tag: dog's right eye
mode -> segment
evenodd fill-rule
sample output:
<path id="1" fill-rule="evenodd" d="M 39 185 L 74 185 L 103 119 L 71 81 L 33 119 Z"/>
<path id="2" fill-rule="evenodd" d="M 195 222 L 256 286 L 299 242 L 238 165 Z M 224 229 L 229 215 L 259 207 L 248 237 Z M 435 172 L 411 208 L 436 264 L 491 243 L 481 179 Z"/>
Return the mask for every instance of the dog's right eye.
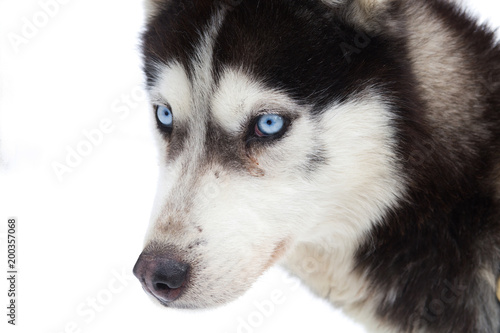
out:
<path id="1" fill-rule="evenodd" d="M 157 119 L 159 124 L 162 127 L 168 129 L 172 129 L 173 125 L 173 116 L 172 112 L 169 107 L 168 107 L 160 105 L 156 107 L 156 109 Z"/>
<path id="2" fill-rule="evenodd" d="M 258 137 L 269 137 L 278 134 L 285 126 L 285 119 L 279 115 L 273 114 L 266 114 L 259 117 L 255 126 L 255 135 Z"/>

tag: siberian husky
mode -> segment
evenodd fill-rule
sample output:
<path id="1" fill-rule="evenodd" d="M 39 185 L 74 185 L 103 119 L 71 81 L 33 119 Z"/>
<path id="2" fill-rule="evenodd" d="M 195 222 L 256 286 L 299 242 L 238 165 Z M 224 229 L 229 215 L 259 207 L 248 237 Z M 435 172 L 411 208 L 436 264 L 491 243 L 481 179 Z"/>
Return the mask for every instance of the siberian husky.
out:
<path id="1" fill-rule="evenodd" d="M 143 252 L 134 269 L 146 292 L 165 307 L 202 308 L 217 306 L 238 298 L 269 267 L 278 263 L 303 280 L 318 296 L 325 298 L 374 332 L 500 332 L 499 276 L 500 272 L 500 48 L 491 30 L 479 24 L 450 0 L 149 0 L 147 26 L 143 39 L 144 68 L 160 154 L 161 168 L 157 196 Z"/>

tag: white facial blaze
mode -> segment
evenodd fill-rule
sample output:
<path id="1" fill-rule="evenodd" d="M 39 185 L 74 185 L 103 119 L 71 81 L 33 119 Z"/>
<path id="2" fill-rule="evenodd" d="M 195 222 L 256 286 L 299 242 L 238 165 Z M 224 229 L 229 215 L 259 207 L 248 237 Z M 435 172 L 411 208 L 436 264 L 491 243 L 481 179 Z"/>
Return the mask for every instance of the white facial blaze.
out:
<path id="1" fill-rule="evenodd" d="M 149 92 L 152 105 L 167 105 L 172 109 L 175 118 L 175 122 L 180 121 L 187 122 L 190 120 L 191 100 L 192 93 L 191 84 L 187 76 L 187 74 L 179 63 L 172 63 L 167 66 L 156 64 L 160 73 L 161 80 Z M 182 159 L 166 164 L 168 145 L 163 136 L 155 127 L 154 132 L 158 147 L 158 157 L 160 168 L 156 197 L 152 211 L 151 221 L 145 242 L 147 244 L 159 237 L 154 229 L 156 221 L 160 220 L 163 213 L 164 205 L 167 198 L 172 191 L 174 184 L 171 179 L 179 178 L 182 170 Z M 151 116 L 156 117 L 156 115 L 153 111 Z M 151 122 L 156 124 L 156 119 Z"/>
<path id="2" fill-rule="evenodd" d="M 179 179 L 181 174 L 188 175 L 184 177 L 188 180 L 190 174 L 196 173 L 196 164 L 191 161 L 194 156 L 200 156 L 203 149 L 207 118 L 206 111 L 212 83 L 211 71 L 213 54 L 213 46 L 217 32 L 222 22 L 223 13 L 222 11 L 214 16 L 211 21 L 210 29 L 204 33 L 192 63 L 193 68 L 195 68 L 193 81 L 190 80 L 183 66 L 177 62 L 164 65 L 156 64 L 160 79 L 150 91 L 151 101 L 155 104 L 163 104 L 171 107 L 175 123 L 183 123 L 190 126 L 192 134 L 188 139 L 187 145 L 190 155 L 185 155 L 173 162 L 167 162 L 167 155 L 168 145 L 161 134 L 155 129 L 160 150 L 159 156 L 160 164 L 160 171 L 159 184 L 153 209 L 151 222 L 146 242 L 150 242 L 156 236 L 154 227 L 162 221 L 161 217 L 164 212 L 165 205 L 175 185 L 174 180 Z M 181 188 L 179 195 L 184 194 Z"/>

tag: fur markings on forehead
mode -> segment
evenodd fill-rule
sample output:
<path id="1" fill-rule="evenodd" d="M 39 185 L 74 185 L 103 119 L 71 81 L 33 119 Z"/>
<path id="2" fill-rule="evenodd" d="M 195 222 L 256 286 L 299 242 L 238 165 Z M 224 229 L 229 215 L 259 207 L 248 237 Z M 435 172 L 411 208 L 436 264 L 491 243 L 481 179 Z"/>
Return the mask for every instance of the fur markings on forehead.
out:
<path id="1" fill-rule="evenodd" d="M 173 109 L 176 118 L 180 116 L 183 117 L 189 113 L 194 114 L 189 110 L 195 110 L 206 105 L 208 97 L 212 95 L 213 78 L 212 73 L 212 63 L 215 40 L 224 15 L 224 11 L 220 9 L 212 18 L 208 29 L 200 33 L 201 37 L 199 43 L 195 48 L 190 60 L 190 66 L 192 70 L 189 74 L 183 65 L 176 61 L 165 64 L 155 64 L 156 71 L 155 80 L 150 91 L 153 102 L 157 102 L 168 103 Z"/>
<path id="2" fill-rule="evenodd" d="M 167 65 L 157 65 L 159 74 L 157 81 L 150 90 L 151 100 L 154 104 L 162 104 L 171 107 L 174 113 L 176 118 L 186 118 L 190 109 L 190 100 L 192 95 L 190 82 L 186 72 L 182 65 L 176 62 L 174 62 Z"/>
<path id="3" fill-rule="evenodd" d="M 227 68 L 222 74 L 212 102 L 212 116 L 215 122 L 230 132 L 234 133 L 239 131 L 245 123 L 251 116 L 255 116 L 257 112 L 264 110 L 268 112 L 278 112 L 284 110 L 292 110 L 297 108 L 296 104 L 284 93 L 267 87 L 257 80 L 241 70 L 231 69 Z"/>

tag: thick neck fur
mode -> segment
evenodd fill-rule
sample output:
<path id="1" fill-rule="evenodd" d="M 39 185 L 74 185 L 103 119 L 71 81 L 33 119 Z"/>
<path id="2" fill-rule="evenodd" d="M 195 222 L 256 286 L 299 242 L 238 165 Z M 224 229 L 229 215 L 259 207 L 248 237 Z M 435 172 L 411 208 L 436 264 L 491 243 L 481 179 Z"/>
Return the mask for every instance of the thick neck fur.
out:
<path id="1" fill-rule="evenodd" d="M 399 55 L 406 63 L 407 73 L 400 76 L 408 78 L 410 88 L 396 97 L 407 109 L 399 111 L 401 170 L 408 178 L 408 194 L 399 207 L 390 211 L 357 248 L 340 251 L 333 250 L 326 256 L 321 245 L 300 249 L 301 262 L 319 252 L 327 270 L 321 273 L 329 277 L 330 285 L 320 284 L 315 274 L 302 274 L 318 294 L 371 322 L 375 319 L 378 328 L 384 332 L 473 332 L 500 333 L 500 305 L 495 296 L 496 283 L 500 273 L 500 48 L 489 30 L 476 24 L 450 2 L 431 0 L 396 1 L 383 18 L 387 23 L 376 31 L 404 43 L 406 52 Z M 347 259 L 353 252 L 356 258 L 354 265 Z"/>
<path id="2" fill-rule="evenodd" d="M 411 1 L 400 7 L 399 17 L 405 20 L 408 65 L 416 82 L 413 98 L 422 109 L 414 111 L 416 117 L 402 124 L 405 133 L 415 134 L 400 146 L 408 153 L 403 164 L 403 172 L 409 175 L 409 195 L 400 208 L 388 213 L 384 223 L 376 227 L 358 253 L 358 271 L 367 274 L 371 289 L 377 299 L 377 311 L 387 321 L 398 325 L 401 332 L 500 332 L 500 307 L 495 297 L 495 282 L 499 275 L 500 259 L 500 203 L 498 199 L 500 184 L 498 180 L 500 141 L 500 82 L 493 77 L 500 67 L 500 48 L 494 45 L 492 34 L 484 28 L 477 26 L 458 10 L 448 3 L 437 1 Z"/>

